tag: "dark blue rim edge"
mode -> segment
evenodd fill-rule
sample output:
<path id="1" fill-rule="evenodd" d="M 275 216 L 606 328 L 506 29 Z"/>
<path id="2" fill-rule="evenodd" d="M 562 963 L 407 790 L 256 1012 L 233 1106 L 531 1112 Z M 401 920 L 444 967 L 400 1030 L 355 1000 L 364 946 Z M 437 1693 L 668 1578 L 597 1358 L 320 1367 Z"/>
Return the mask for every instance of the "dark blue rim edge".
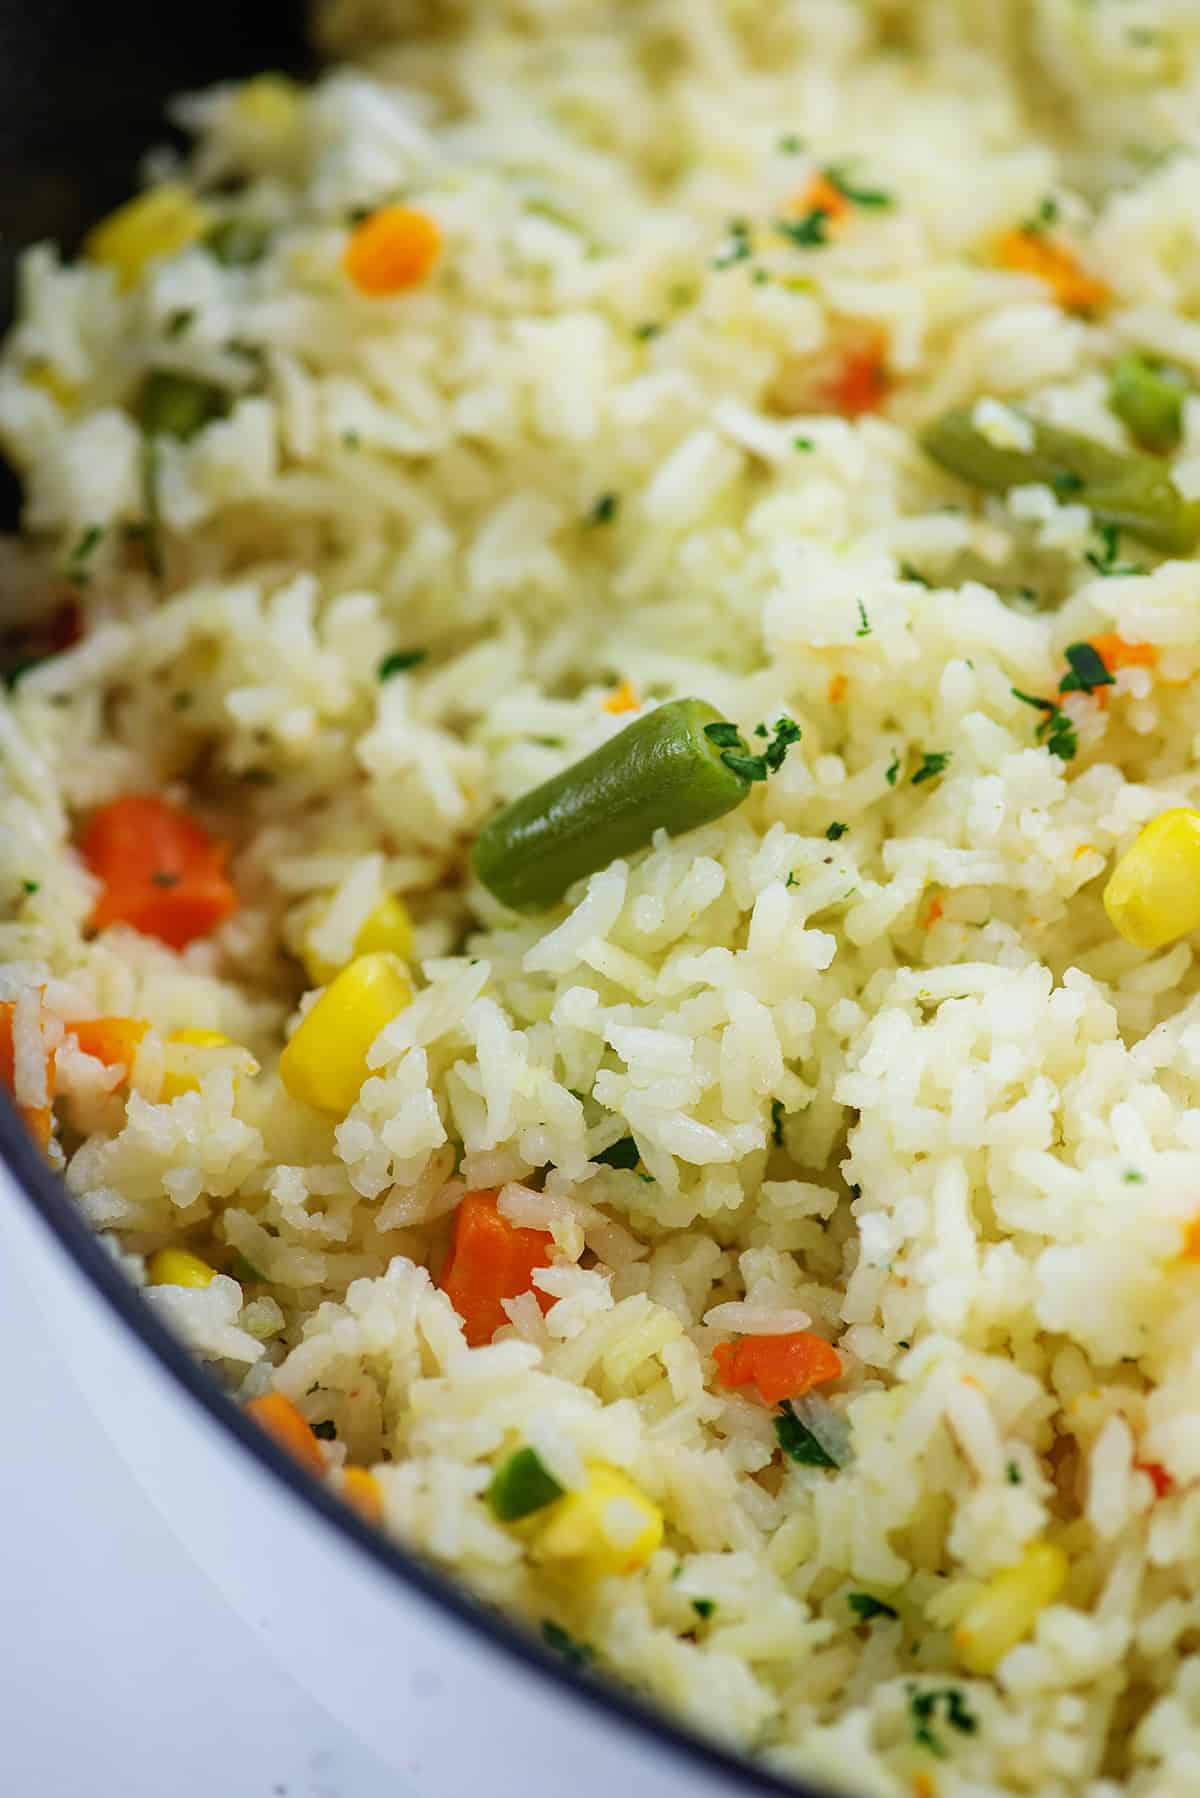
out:
<path id="1" fill-rule="evenodd" d="M 616 1720 L 631 1733 L 674 1751 L 681 1759 L 719 1773 L 751 1790 L 784 1798 L 831 1798 L 814 1787 L 785 1778 L 699 1735 L 610 1682 L 580 1674 L 544 1647 L 529 1630 L 484 1607 L 464 1588 L 364 1521 L 309 1475 L 241 1411 L 142 1298 L 78 1212 L 62 1181 L 42 1158 L 5 1094 L 0 1096 L 0 1158 L 30 1206 L 85 1279 L 142 1347 L 207 1416 L 302 1504 L 400 1586 L 418 1594 L 468 1632 L 581 1703 Z"/>

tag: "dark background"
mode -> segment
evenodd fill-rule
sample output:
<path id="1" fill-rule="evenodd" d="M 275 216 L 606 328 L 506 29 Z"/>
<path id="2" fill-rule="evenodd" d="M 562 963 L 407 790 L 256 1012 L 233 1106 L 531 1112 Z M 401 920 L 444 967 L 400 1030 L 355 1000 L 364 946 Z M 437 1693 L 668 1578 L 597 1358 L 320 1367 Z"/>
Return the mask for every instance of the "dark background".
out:
<path id="1" fill-rule="evenodd" d="M 305 74 L 309 67 L 306 0 L 73 0 L 0 0 L 0 331 L 11 317 L 14 266 L 19 249 L 29 242 L 51 237 L 72 250 L 88 225 L 133 190 L 139 157 L 153 144 L 175 139 L 164 118 L 164 104 L 173 93 L 272 68 Z M 0 461 L 0 528 L 14 523 L 16 498 L 11 477 Z"/>

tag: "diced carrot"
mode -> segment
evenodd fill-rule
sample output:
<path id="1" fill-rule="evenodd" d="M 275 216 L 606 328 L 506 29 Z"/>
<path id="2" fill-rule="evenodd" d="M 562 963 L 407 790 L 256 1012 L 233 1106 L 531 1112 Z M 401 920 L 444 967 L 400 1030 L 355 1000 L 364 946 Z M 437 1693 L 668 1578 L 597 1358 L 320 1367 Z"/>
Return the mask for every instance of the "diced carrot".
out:
<path id="1" fill-rule="evenodd" d="M 237 896 L 224 871 L 228 847 L 210 836 L 200 824 L 154 795 L 130 795 L 110 803 L 92 816 L 82 838 L 81 851 L 90 868 L 104 885 L 89 922 L 96 931 L 122 922 L 177 949 L 209 933 L 236 908 Z"/>
<path id="2" fill-rule="evenodd" d="M 1090 640 L 1091 645 L 1100 657 L 1109 673 L 1114 673 L 1125 667 L 1138 666 L 1153 667 L 1157 660 L 1157 651 L 1154 645 L 1142 642 L 1128 643 L 1116 633 L 1107 633 Z"/>
<path id="3" fill-rule="evenodd" d="M 1181 1251 L 1181 1258 L 1188 1261 L 1200 1262 L 1200 1215 L 1190 1221 L 1185 1228 L 1183 1245 Z"/>
<path id="4" fill-rule="evenodd" d="M 111 1067 L 122 1063 L 127 1072 L 131 1069 L 136 1051 L 148 1028 L 144 1020 L 115 1016 L 73 1021 L 67 1025 L 68 1031 L 75 1036 L 81 1050 Z"/>
<path id="5" fill-rule="evenodd" d="M 754 1383 L 763 1401 L 770 1405 L 801 1397 L 816 1386 L 839 1377 L 842 1370 L 840 1358 L 828 1342 L 811 1332 L 801 1331 L 782 1335 L 743 1337 L 736 1342 L 719 1344 L 714 1351 L 720 1383 L 730 1389 Z"/>
<path id="6" fill-rule="evenodd" d="M 531 1290 L 534 1271 L 550 1264 L 551 1234 L 513 1225 L 498 1212 L 498 1193 L 488 1190 L 467 1193 L 457 1210 L 452 1248 L 439 1282 L 462 1321 L 467 1342 L 474 1347 L 488 1342 L 507 1319 L 501 1300 L 515 1298 Z M 534 1287 L 539 1304 L 545 1310 L 554 1301 Z"/>
<path id="7" fill-rule="evenodd" d="M 440 251 L 441 239 L 436 222 L 425 213 L 400 205 L 391 205 L 373 212 L 354 229 L 343 255 L 343 269 L 356 288 L 365 295 L 380 297 L 395 294 L 422 282 L 430 272 Z"/>
<path id="8" fill-rule="evenodd" d="M 318 1440 L 311 1427 L 296 1406 L 282 1394 L 273 1391 L 246 1404 L 246 1413 L 315 1478 L 324 1478 L 325 1464 Z"/>
<path id="9" fill-rule="evenodd" d="M 935 895 L 931 901 L 921 921 L 921 927 L 928 930 L 943 917 L 944 907 L 942 897 Z"/>
<path id="10" fill-rule="evenodd" d="M 382 1496 L 378 1481 L 367 1469 L 353 1466 L 344 1470 L 341 1487 L 341 1498 L 368 1523 L 378 1525 L 382 1518 Z"/>
<path id="11" fill-rule="evenodd" d="M 833 373 L 824 384 L 824 393 L 829 409 L 846 418 L 852 419 L 880 409 L 888 391 L 888 377 L 886 365 L 886 339 L 881 332 L 871 331 L 856 342 L 850 342 L 841 351 Z"/>
<path id="12" fill-rule="evenodd" d="M 23 1105 L 17 1102 L 16 1093 L 14 1026 L 15 1001 L 0 1002 L 0 1083 L 12 1098 L 18 1112 L 38 1147 L 45 1151 L 49 1145 L 53 1122 L 51 1105 L 39 1106 Z M 47 1092 L 51 1094 L 54 1074 L 54 1055 L 47 1051 L 44 1070 Z"/>
<path id="13" fill-rule="evenodd" d="M 848 677 L 843 673 L 836 673 L 831 677 L 827 691 L 827 702 L 831 704 L 838 704 L 844 699 L 848 686 Z"/>
<path id="14" fill-rule="evenodd" d="M 1072 251 L 1038 233 L 1020 229 L 1006 233 L 996 245 L 996 258 L 1002 267 L 1036 276 L 1049 286 L 1058 304 L 1065 310 L 1073 312 L 1091 312 L 1105 305 L 1111 297 L 1108 285 L 1085 271 Z"/>
<path id="15" fill-rule="evenodd" d="M 640 709 L 640 702 L 635 690 L 628 680 L 623 680 L 619 685 L 604 701 L 603 709 L 608 713 L 616 715 Z"/>
<path id="16" fill-rule="evenodd" d="M 1144 1473 L 1150 1478 L 1157 1499 L 1161 1499 L 1169 1495 L 1175 1483 L 1170 1473 L 1158 1462 L 1151 1463 L 1135 1462 L 1135 1469 Z"/>
<path id="17" fill-rule="evenodd" d="M 850 202 L 829 177 L 822 173 L 816 173 L 795 196 L 788 209 L 792 216 L 803 217 L 816 211 L 823 212 L 831 222 L 840 221 L 851 211 Z"/>

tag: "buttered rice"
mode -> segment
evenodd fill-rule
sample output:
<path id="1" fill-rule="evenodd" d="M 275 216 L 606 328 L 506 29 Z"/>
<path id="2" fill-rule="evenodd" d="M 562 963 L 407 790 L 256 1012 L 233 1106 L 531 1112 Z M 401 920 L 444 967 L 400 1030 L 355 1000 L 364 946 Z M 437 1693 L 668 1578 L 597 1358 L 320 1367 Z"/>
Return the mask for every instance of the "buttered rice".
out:
<path id="1" fill-rule="evenodd" d="M 308 89 L 272 75 L 179 100 L 194 152 L 150 159 L 148 197 L 99 226 L 76 261 L 33 248 L 0 371 L 0 443 L 24 482 L 24 541 L 5 545 L 7 698 L 0 702 L 0 1073 L 85 1217 L 222 1383 L 349 1502 L 564 1650 L 778 1768 L 872 1798 L 1173 1798 L 1200 1790 L 1200 1138 L 1200 567 L 1200 10 L 1192 0 L 509 0 L 486 6 L 347 0 L 322 15 L 330 71 Z M 617 852 L 591 814 L 564 889 L 510 911 L 472 851 L 499 811 L 596 753 L 611 770 L 658 713 L 691 720 L 730 805 L 687 829 L 649 781 L 639 838 Z M 554 883 L 554 846 L 525 861 L 508 846 L 508 873 Z"/>

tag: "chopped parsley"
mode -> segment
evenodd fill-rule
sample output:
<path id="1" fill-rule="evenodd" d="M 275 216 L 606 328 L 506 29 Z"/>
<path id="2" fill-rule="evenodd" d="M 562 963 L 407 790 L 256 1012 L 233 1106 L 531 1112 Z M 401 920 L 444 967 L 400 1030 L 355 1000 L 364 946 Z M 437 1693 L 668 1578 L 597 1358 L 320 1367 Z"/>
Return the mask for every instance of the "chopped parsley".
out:
<path id="1" fill-rule="evenodd" d="M 634 328 L 633 335 L 638 341 L 650 341 L 662 334 L 664 327 L 661 322 L 650 320 L 639 324 Z"/>
<path id="2" fill-rule="evenodd" d="M 1122 1178 L 1124 1183 L 1131 1184 L 1140 1184 L 1145 1183 L 1146 1176 L 1138 1170 L 1134 1169 L 1126 1169 L 1123 1173 Z"/>
<path id="3" fill-rule="evenodd" d="M 1086 551 L 1085 560 L 1101 577 L 1108 578 L 1140 574 L 1144 572 L 1142 565 L 1118 562 L 1120 529 L 1116 524 L 1107 523 L 1097 526 L 1097 533 L 1100 539 L 1100 549 Z"/>
<path id="4" fill-rule="evenodd" d="M 1064 468 L 1052 472 L 1049 483 L 1058 499 L 1065 499 L 1077 494 L 1083 490 L 1084 482 L 1081 476 L 1073 470 Z"/>
<path id="5" fill-rule="evenodd" d="M 236 1251 L 231 1264 L 231 1275 L 240 1283 L 254 1282 L 265 1283 L 267 1277 L 240 1251 Z M 320 1389 L 318 1382 L 308 1389 L 306 1396 L 310 1396 Z"/>
<path id="6" fill-rule="evenodd" d="M 172 889 L 180 884 L 181 877 L 178 872 L 166 870 L 157 870 L 150 875 L 151 882 L 154 886 L 163 889 Z"/>
<path id="7" fill-rule="evenodd" d="M 1023 222 L 1021 229 L 1026 235 L 1039 235 L 1057 223 L 1060 209 L 1057 201 L 1052 195 L 1046 195 L 1041 201 L 1035 214 Z"/>
<path id="8" fill-rule="evenodd" d="M 811 452 L 815 447 L 812 439 L 806 436 L 797 436 L 792 439 L 792 448 L 803 453 Z"/>
<path id="9" fill-rule="evenodd" d="M 735 219 L 730 222 L 726 242 L 711 260 L 711 265 L 714 269 L 723 270 L 749 258 L 752 252 L 748 225 L 744 219 Z"/>
<path id="10" fill-rule="evenodd" d="M 859 207 L 866 209 L 887 210 L 894 205 L 894 197 L 884 190 L 859 187 L 853 184 L 846 171 L 845 165 L 834 164 L 823 168 L 823 175 L 842 197 Z"/>
<path id="11" fill-rule="evenodd" d="M 848 832 L 849 826 L 843 822 L 835 821 L 827 827 L 824 834 L 827 840 L 831 842 L 837 841 Z"/>
<path id="12" fill-rule="evenodd" d="M 168 339 L 175 339 L 185 334 L 190 327 L 195 317 L 195 311 L 192 307 L 173 310 L 165 322 L 165 334 Z"/>
<path id="13" fill-rule="evenodd" d="M 549 1620 L 544 1620 L 541 1627 L 541 1637 L 546 1646 L 562 1656 L 569 1666 L 578 1671 L 585 1671 L 594 1660 L 595 1652 L 591 1646 L 575 1639 L 559 1625 Z"/>
<path id="14" fill-rule="evenodd" d="M 797 1464 L 827 1469 L 837 1469 L 838 1463 L 812 1432 L 796 1415 L 790 1403 L 785 1402 L 779 1408 L 774 1421 L 775 1434 L 779 1447 L 787 1457 Z"/>
<path id="15" fill-rule="evenodd" d="M 86 528 L 68 555 L 65 566 L 66 577 L 79 585 L 85 584 L 89 578 L 86 564 L 103 539 L 105 533 L 103 527 L 96 523 Z"/>
<path id="16" fill-rule="evenodd" d="M 918 785 L 938 777 L 944 772 L 951 759 L 951 752 L 926 752 L 923 756 L 921 764 L 911 779 L 911 784 Z"/>
<path id="17" fill-rule="evenodd" d="M 1022 1475 L 1018 1463 L 1011 1459 L 1006 1462 L 1006 1478 L 1010 1485 L 1016 1486 L 1022 1484 Z"/>
<path id="18" fill-rule="evenodd" d="M 885 771 L 885 778 L 889 786 L 895 786 L 901 765 L 900 760 L 898 756 L 894 756 L 892 761 Z"/>
<path id="19" fill-rule="evenodd" d="M 333 1441 L 337 1439 L 337 1428 L 333 1420 L 324 1420 L 312 1425 L 313 1434 L 320 1440 Z"/>
<path id="20" fill-rule="evenodd" d="M 818 247 L 828 243 L 827 225 L 830 215 L 824 208 L 815 207 L 796 220 L 776 220 L 774 226 L 777 233 L 800 247 Z"/>
<path id="21" fill-rule="evenodd" d="M 782 1147 L 784 1143 L 783 1130 L 783 1122 L 785 1114 L 784 1106 L 782 1101 L 776 1099 L 771 1102 L 771 1119 L 772 1139 L 775 1147 Z"/>
<path id="22" fill-rule="evenodd" d="M 865 1623 L 880 1617 L 893 1620 L 898 1619 L 898 1613 L 894 1607 L 866 1592 L 853 1592 L 847 1595 L 847 1603 L 861 1622 Z"/>
<path id="23" fill-rule="evenodd" d="M 714 1614 L 717 1608 L 716 1601 L 705 1598 L 691 1599 L 692 1608 L 701 1619 L 707 1620 Z"/>
<path id="24" fill-rule="evenodd" d="M 361 446 L 361 437 L 358 431 L 349 429 L 342 432 L 341 439 L 344 448 L 357 451 Z"/>
<path id="25" fill-rule="evenodd" d="M 860 638 L 872 635 L 872 627 L 862 599 L 856 603 L 860 621 L 855 633 L 856 637 Z"/>
<path id="26" fill-rule="evenodd" d="M 1062 711 L 1055 701 L 1026 693 L 1014 687 L 1010 689 L 1015 698 L 1045 714 L 1038 726 L 1037 737 L 1053 755 L 1064 761 L 1073 760 L 1078 750 L 1078 740 L 1074 724 L 1066 713 Z"/>
<path id="27" fill-rule="evenodd" d="M 798 134 L 794 133 L 786 133 L 778 139 L 776 148 L 779 152 L 785 154 L 797 154 L 802 153 L 805 147 L 804 139 Z"/>
<path id="28" fill-rule="evenodd" d="M 21 884 L 25 893 L 32 896 L 40 890 L 40 883 L 34 880 L 26 878 L 22 880 Z"/>
<path id="29" fill-rule="evenodd" d="M 637 1167 L 640 1157 L 635 1139 L 631 1136 L 625 1136 L 592 1158 L 595 1162 L 615 1169 L 633 1170 Z"/>
<path id="30" fill-rule="evenodd" d="M 1078 691 L 1089 695 L 1098 687 L 1114 684 L 1114 679 L 1099 653 L 1090 642 L 1082 641 L 1067 646 L 1065 655 L 1070 671 L 1059 681 L 1059 692 Z"/>
<path id="31" fill-rule="evenodd" d="M 195 697 L 194 693 L 188 690 L 179 690 L 172 695 L 171 704 L 173 709 L 180 712 L 187 710 L 194 704 Z"/>
<path id="32" fill-rule="evenodd" d="M 379 662 L 377 672 L 379 680 L 385 682 L 397 674 L 408 670 L 427 660 L 428 651 L 423 649 L 393 651 Z"/>
<path id="33" fill-rule="evenodd" d="M 787 715 L 779 717 L 774 726 L 775 734 L 760 754 L 750 754 L 736 726 L 723 721 L 704 726 L 704 735 L 722 751 L 720 759 L 733 772 L 752 782 L 764 781 L 781 767 L 791 746 L 801 738 L 800 727 Z M 765 740 L 769 734 L 766 725 L 759 723 L 754 734 Z"/>
<path id="34" fill-rule="evenodd" d="M 917 584 L 928 589 L 932 587 L 933 583 L 925 577 L 909 563 L 901 561 L 899 569 L 900 578 L 904 581 Z"/>
<path id="35" fill-rule="evenodd" d="M 944 1724 L 960 1733 L 971 1735 L 978 1730 L 978 1721 L 968 1709 L 961 1690 L 957 1687 L 949 1686 L 926 1692 L 910 1691 L 909 1703 L 913 1740 L 940 1758 L 946 1758 L 947 1752 L 945 1744 L 934 1732 L 934 1727 L 938 1722 L 938 1706 L 944 1706 Z"/>
<path id="36" fill-rule="evenodd" d="M 620 504 L 620 497 L 616 492 L 608 491 L 598 496 L 586 515 L 585 522 L 588 526 L 596 526 L 608 524 L 615 518 Z"/>

